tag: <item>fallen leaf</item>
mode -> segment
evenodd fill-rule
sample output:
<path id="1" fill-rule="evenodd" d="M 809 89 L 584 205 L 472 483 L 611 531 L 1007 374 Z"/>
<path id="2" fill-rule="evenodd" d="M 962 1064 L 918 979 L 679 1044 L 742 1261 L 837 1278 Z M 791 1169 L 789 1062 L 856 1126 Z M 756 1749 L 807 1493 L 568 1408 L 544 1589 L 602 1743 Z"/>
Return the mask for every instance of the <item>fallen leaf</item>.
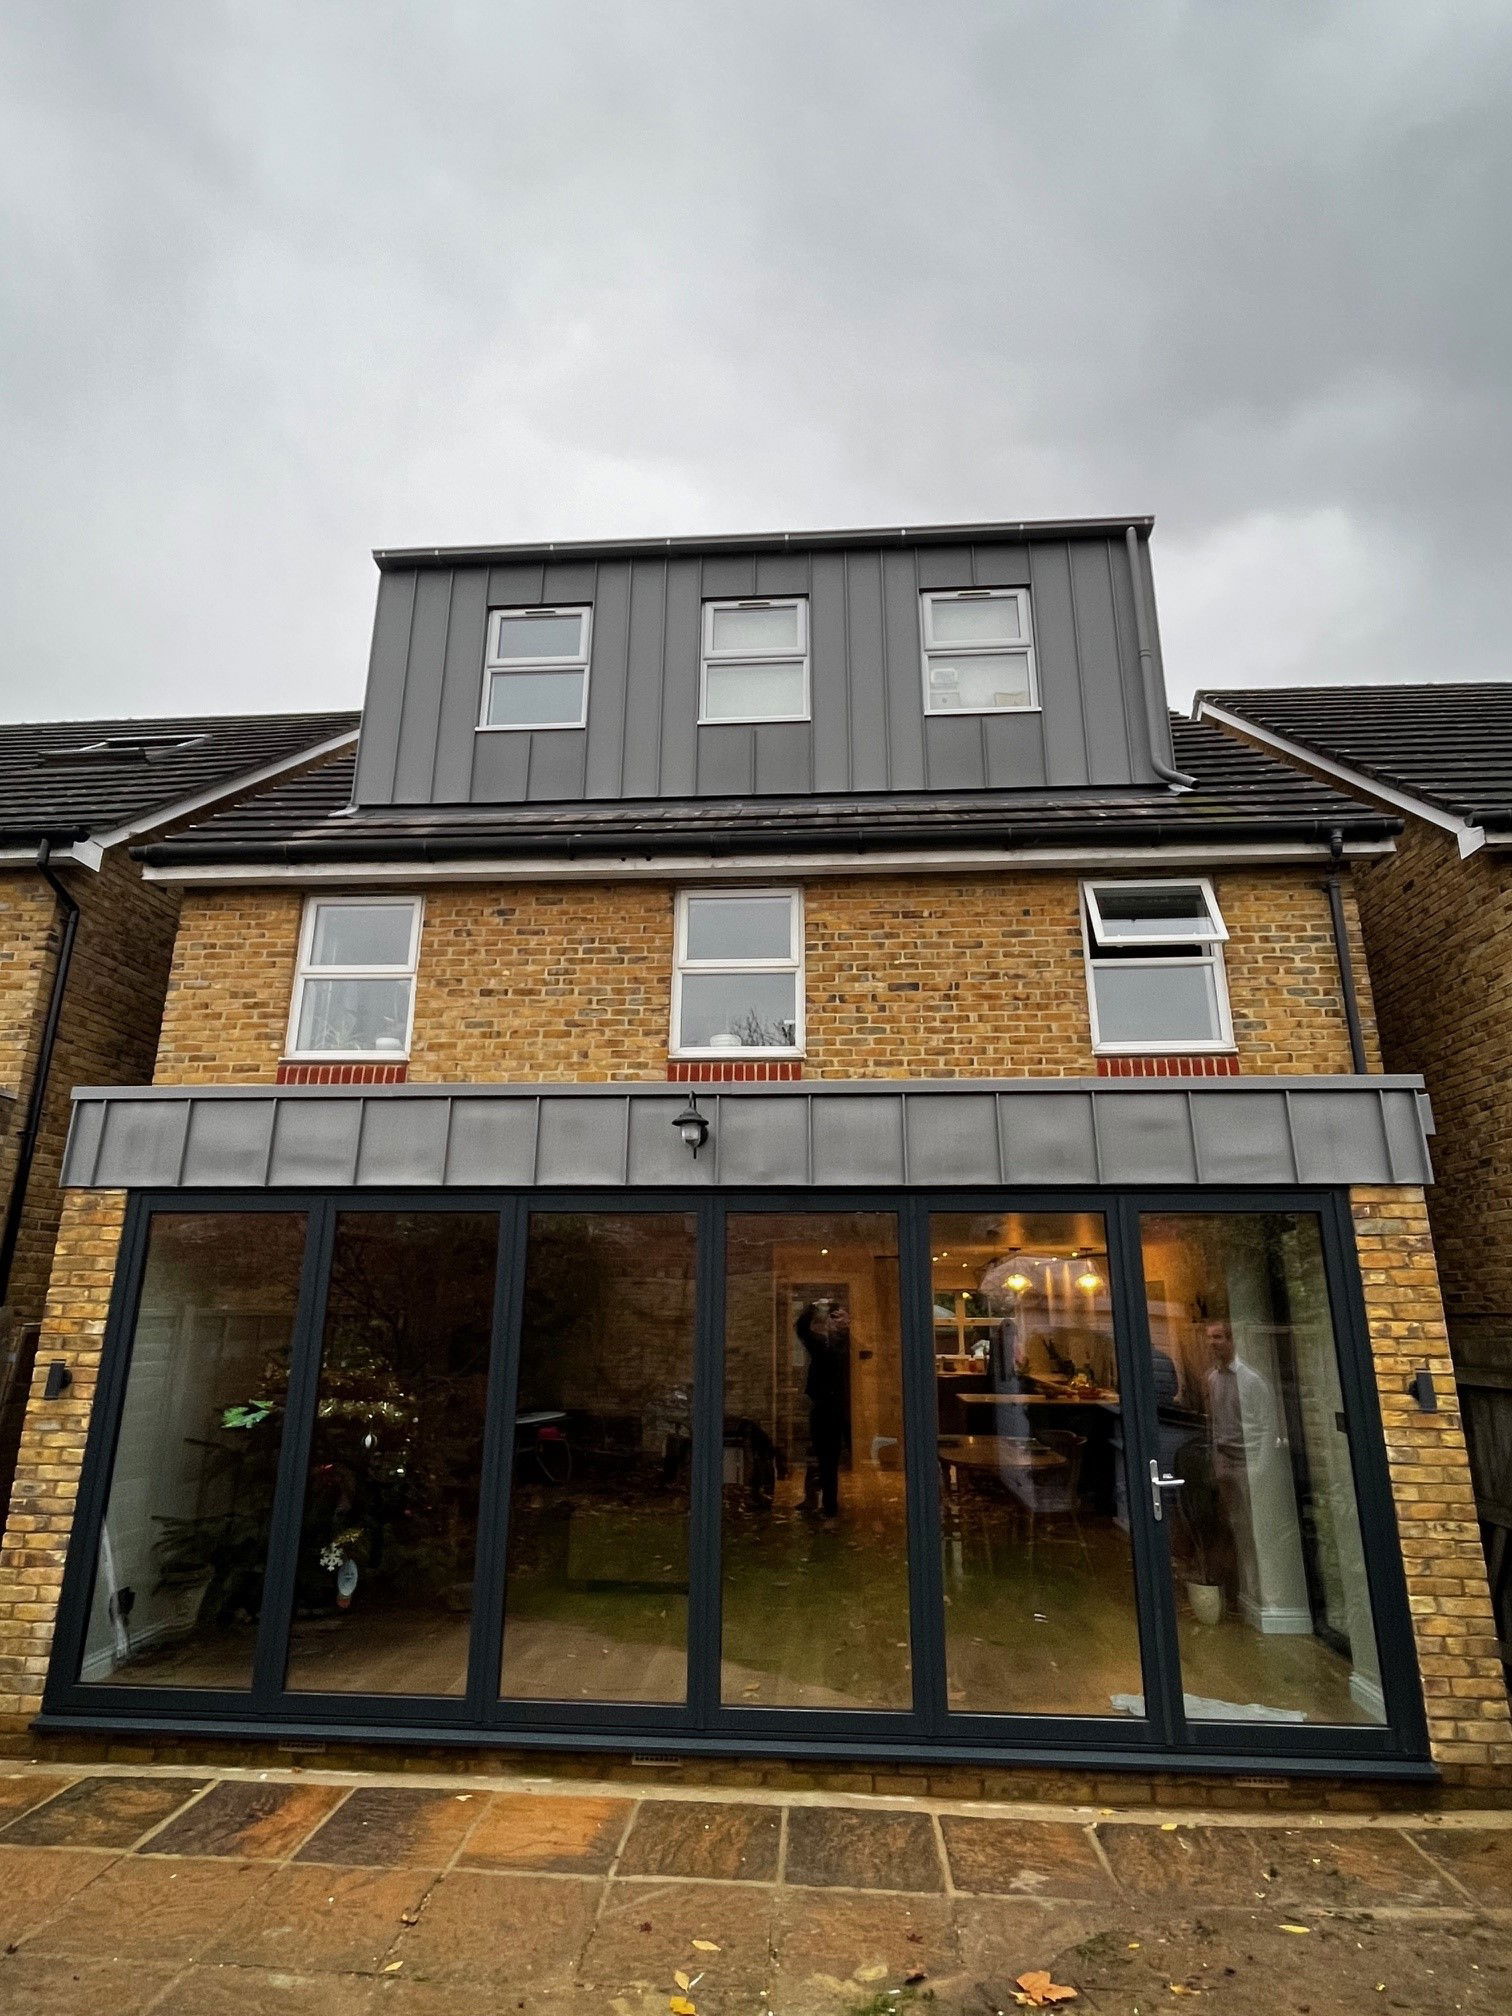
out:
<path id="1" fill-rule="evenodd" d="M 691 1943 L 695 1949 L 704 1952 L 718 1952 L 722 1950 L 716 1942 L 702 1938 L 694 1938 Z"/>
<path id="2" fill-rule="evenodd" d="M 927 1978 L 926 1970 L 918 1969 L 905 1976 L 904 1986 L 917 1986 L 923 1983 Z"/>
<path id="3" fill-rule="evenodd" d="M 1169 1992 L 1174 1995 L 1181 1996 L 1190 1996 L 1197 1995 L 1202 1992 L 1199 1988 L 1173 1982 L 1168 1984 Z"/>
<path id="4" fill-rule="evenodd" d="M 863 1967 L 859 1967 L 855 1970 L 853 1978 L 860 1982 L 871 1982 L 884 1978 L 888 1970 L 885 1963 L 873 1963 Z"/>
<path id="5" fill-rule="evenodd" d="M 1141 1949 L 1142 1942 L 1136 1940 L 1128 1942 L 1128 1950 L 1132 1951 Z"/>
<path id="6" fill-rule="evenodd" d="M 686 1972 L 676 1969 L 673 1974 L 673 1979 L 677 1988 L 685 1992 L 692 1988 L 690 1978 Z"/>
<path id="7" fill-rule="evenodd" d="M 1039 2008 L 1077 1999 L 1078 1992 L 1074 1987 L 1054 1983 L 1049 1972 L 1044 1970 L 1030 1970 L 1017 1977 L 1015 2000 L 1022 2006 Z"/>
<path id="8" fill-rule="evenodd" d="M 1169 1822 L 1167 1823 L 1161 1823 L 1160 1831 L 1178 1831 L 1179 1823 Z"/>
<path id="9" fill-rule="evenodd" d="M 402 1960 L 397 1960 L 390 1963 L 384 1967 L 383 1972 L 388 1973 L 393 1973 L 399 1971 L 404 1964 Z"/>
<path id="10" fill-rule="evenodd" d="M 1304 1925 L 1283 1922 L 1278 1928 L 1285 1933 L 1304 1935 L 1310 1934 L 1312 1928 Z"/>
<path id="11" fill-rule="evenodd" d="M 674 1996 L 669 1999 L 669 2006 L 670 2016 L 696 2016 L 696 2008 L 693 2002 L 682 1996 Z"/>

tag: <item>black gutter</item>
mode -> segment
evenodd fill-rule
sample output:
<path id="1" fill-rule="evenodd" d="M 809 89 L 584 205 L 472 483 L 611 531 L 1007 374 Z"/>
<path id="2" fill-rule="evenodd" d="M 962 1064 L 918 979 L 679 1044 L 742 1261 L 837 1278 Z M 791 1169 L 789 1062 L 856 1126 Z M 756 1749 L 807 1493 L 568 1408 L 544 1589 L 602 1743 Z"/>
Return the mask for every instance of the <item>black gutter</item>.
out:
<path id="1" fill-rule="evenodd" d="M 1303 841 L 1330 848 L 1335 831 L 1359 841 L 1390 839 L 1403 828 L 1396 816 L 1365 817 L 1340 828 L 1338 821 L 1283 819 L 1237 822 L 1187 817 L 1099 822 L 1080 820 L 1053 827 L 1040 822 L 964 822 L 935 826 L 870 824 L 864 829 L 795 825 L 666 830 L 651 826 L 586 831 L 581 828 L 423 836 L 327 837 L 242 843 L 173 841 L 132 849 L 134 857 L 156 867 L 184 865 L 300 865 L 389 862 L 437 863 L 556 855 L 564 859 L 619 858 L 627 853 L 669 855 L 749 850 L 787 853 L 848 848 L 859 855 L 894 845 L 947 848 L 975 845 L 1039 847 L 1128 845 L 1143 846 Z"/>
<path id="2" fill-rule="evenodd" d="M 78 904 L 49 865 L 51 845 L 45 838 L 38 847 L 35 868 L 52 890 L 63 917 L 62 934 L 55 965 L 52 986 L 0 1240 L 0 1306 L 6 1301 L 25 1208 L 27 1190 L 41 1126 L 49 1078 L 80 915 Z"/>
<path id="3" fill-rule="evenodd" d="M 1334 943 L 1339 972 L 1353 1071 L 1362 1075 L 1368 1070 L 1357 992 L 1353 972 L 1339 866 L 1343 854 L 1344 838 L 1342 831 L 1336 828 L 1330 835 L 1330 851 L 1333 864 L 1325 884 L 1329 900 Z"/>

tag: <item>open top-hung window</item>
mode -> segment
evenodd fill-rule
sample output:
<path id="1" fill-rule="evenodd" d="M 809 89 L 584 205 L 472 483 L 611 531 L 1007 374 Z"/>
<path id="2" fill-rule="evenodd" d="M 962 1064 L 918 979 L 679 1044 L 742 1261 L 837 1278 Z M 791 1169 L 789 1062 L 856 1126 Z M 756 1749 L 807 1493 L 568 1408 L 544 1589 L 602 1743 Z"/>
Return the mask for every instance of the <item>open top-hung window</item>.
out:
<path id="1" fill-rule="evenodd" d="M 1094 1046 L 1101 1052 L 1226 1050 L 1232 1048 L 1232 1031 L 1221 947 L 1228 935 L 1210 883 L 1204 877 L 1182 881 L 1086 883 L 1083 889 L 1090 1003 Z"/>
<path id="2" fill-rule="evenodd" d="M 405 1058 L 409 1050 L 422 906 L 420 898 L 312 898 L 306 904 L 292 1005 L 288 1048 L 290 1055 L 326 1059 Z"/>
<path id="3" fill-rule="evenodd" d="M 1029 592 L 1025 587 L 925 592 L 920 597 L 925 713 L 981 713 L 1035 710 L 1038 699 Z"/>
<path id="4" fill-rule="evenodd" d="M 586 722 L 591 610 L 587 605 L 554 607 L 499 609 L 489 613 L 482 724 L 486 728 L 520 729 L 581 728 Z"/>
<path id="5" fill-rule="evenodd" d="M 798 1055 L 803 1042 L 802 905 L 798 891 L 685 892 L 678 900 L 671 1048 L 676 1055 L 724 1056 L 737 1051 Z"/>
<path id="6" fill-rule="evenodd" d="M 700 722 L 719 723 L 808 720 L 809 716 L 808 604 L 804 597 L 709 602 L 704 604 Z"/>

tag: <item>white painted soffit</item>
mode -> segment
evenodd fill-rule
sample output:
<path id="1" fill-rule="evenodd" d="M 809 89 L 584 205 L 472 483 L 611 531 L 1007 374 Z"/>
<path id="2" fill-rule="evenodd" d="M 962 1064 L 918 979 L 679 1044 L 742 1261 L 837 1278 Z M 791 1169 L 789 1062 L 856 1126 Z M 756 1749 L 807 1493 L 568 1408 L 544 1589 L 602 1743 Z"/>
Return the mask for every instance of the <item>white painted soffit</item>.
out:
<path id="1" fill-rule="evenodd" d="M 1487 846 L 1494 848 L 1512 845 L 1512 836 L 1488 835 L 1485 829 L 1435 804 L 1385 784 L 1366 774 L 1319 753 L 1313 748 L 1264 728 L 1245 716 L 1226 709 L 1199 694 L 1194 718 L 1211 720 L 1321 772 L 1363 795 L 1456 835 L 1459 854 L 1463 859 Z"/>
<path id="2" fill-rule="evenodd" d="M 207 886 L 254 884 L 405 884 L 478 881 L 735 880 L 777 876 L 856 876 L 903 872 L 951 872 L 1017 869 L 1076 871 L 1191 868 L 1329 861 L 1329 850 L 1323 843 L 1267 843 L 1127 848 L 956 849 L 733 855 L 678 854 L 634 856 L 483 858 L 430 862 L 407 861 L 283 863 L 184 863 L 145 866 L 147 880 Z M 1390 839 L 1348 844 L 1349 856 L 1383 855 L 1395 850 Z"/>

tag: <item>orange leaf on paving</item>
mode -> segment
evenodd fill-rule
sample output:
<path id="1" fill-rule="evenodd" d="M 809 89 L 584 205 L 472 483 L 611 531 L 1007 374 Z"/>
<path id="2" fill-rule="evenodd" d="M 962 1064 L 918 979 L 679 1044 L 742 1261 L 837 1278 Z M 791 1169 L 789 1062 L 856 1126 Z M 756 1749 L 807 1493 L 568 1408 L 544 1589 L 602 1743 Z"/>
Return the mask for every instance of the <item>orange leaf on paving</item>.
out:
<path id="1" fill-rule="evenodd" d="M 1023 2006 L 1040 2008 L 1077 1999 L 1078 1992 L 1074 1987 L 1055 1983 L 1047 1970 L 1030 1970 L 1017 1977 L 1015 2001 Z"/>
<path id="2" fill-rule="evenodd" d="M 694 2003 L 682 1996 L 674 1996 L 669 1999 L 669 2006 L 670 2016 L 696 2016 L 696 2009 Z"/>
<path id="3" fill-rule="evenodd" d="M 704 1938 L 694 1938 L 691 1943 L 696 1950 L 707 1952 L 719 1952 L 721 1949 L 717 1943 Z"/>

